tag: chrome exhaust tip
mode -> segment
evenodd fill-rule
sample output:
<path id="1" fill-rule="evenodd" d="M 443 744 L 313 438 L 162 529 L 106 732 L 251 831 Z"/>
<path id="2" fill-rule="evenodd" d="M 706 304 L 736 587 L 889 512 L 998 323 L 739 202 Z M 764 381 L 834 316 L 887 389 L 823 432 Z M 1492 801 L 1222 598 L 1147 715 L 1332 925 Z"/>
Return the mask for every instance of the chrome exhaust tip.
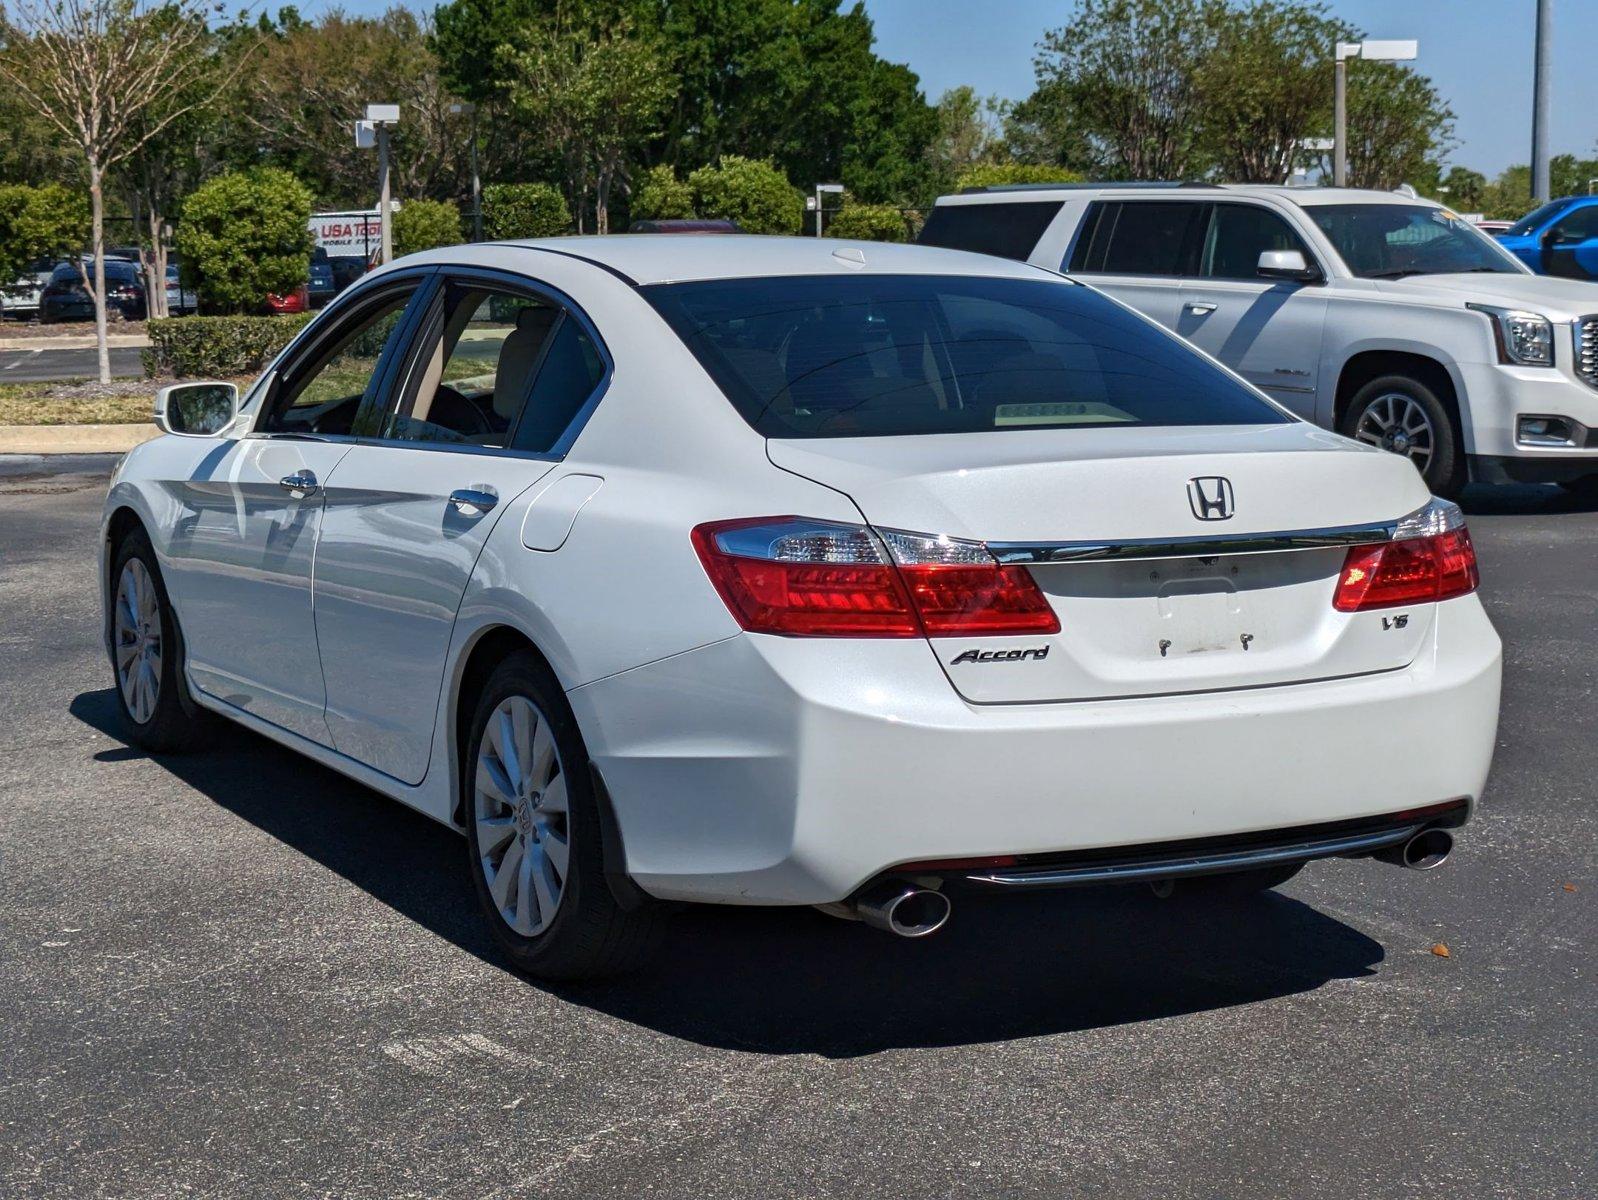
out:
<path id="1" fill-rule="evenodd" d="M 912 938 L 926 937 L 936 932 L 946 924 L 951 912 L 950 900 L 943 893 L 901 880 L 887 880 L 868 889 L 851 906 L 855 914 L 866 924 L 901 937 Z"/>
<path id="2" fill-rule="evenodd" d="M 1442 865 L 1450 857 L 1455 840 L 1449 831 L 1439 828 L 1431 828 L 1420 831 L 1401 844 L 1378 852 L 1375 857 L 1382 861 L 1416 870 L 1432 870 Z"/>

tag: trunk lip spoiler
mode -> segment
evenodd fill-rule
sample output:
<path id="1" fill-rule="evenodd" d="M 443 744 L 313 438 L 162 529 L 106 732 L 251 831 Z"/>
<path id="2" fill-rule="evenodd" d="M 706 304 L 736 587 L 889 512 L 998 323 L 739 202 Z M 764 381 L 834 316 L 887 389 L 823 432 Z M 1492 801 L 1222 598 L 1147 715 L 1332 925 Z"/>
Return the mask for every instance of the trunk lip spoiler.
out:
<path id="1" fill-rule="evenodd" d="M 1277 553 L 1392 542 L 1397 535 L 1400 522 L 1396 521 L 1289 531 L 1242 533 L 1232 535 L 1102 541 L 1020 542 L 985 542 L 987 550 L 1003 565 L 1029 565 L 1146 559 L 1201 558 L 1248 554 Z"/>

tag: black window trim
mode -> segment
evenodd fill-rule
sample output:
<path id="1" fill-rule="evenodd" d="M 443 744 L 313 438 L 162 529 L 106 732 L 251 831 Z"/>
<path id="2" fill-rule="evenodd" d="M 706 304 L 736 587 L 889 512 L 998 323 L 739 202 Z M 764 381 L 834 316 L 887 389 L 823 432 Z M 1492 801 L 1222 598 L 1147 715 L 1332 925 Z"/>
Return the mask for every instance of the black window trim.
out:
<path id="1" fill-rule="evenodd" d="M 1325 267 L 1304 235 L 1283 212 L 1271 206 L 1246 198 L 1230 199 L 1207 202 L 1209 210 L 1204 219 L 1195 252 L 1194 275 L 1186 278 L 1207 282 L 1253 283 L 1274 286 L 1290 281 L 1266 279 L 1256 275 L 1240 276 L 1202 275 L 1203 249 L 1219 209 L 1223 207 L 1248 208 L 1268 213 L 1281 221 L 1296 240 L 1309 268 L 1319 271 L 1321 278 L 1313 283 L 1325 283 L 1327 276 Z"/>
<path id="2" fill-rule="evenodd" d="M 318 352 L 347 333 L 350 323 L 359 321 L 370 304 L 388 293 L 414 289 L 401 320 L 389 339 L 374 371 L 376 394 L 385 395 L 394 384 L 394 366 L 401 360 L 419 316 L 425 309 L 435 283 L 436 266 L 383 275 L 347 289 L 293 338 L 267 368 L 256 385 L 262 389 L 260 406 L 247 437 L 302 441 L 354 443 L 366 440 L 355 434 L 327 434 L 303 431 L 268 430 L 262 427 L 272 417 L 285 387 L 293 384 L 297 372 L 309 364 L 317 364 Z M 369 404 L 365 398 L 356 413 L 354 428 L 358 428 Z"/>
<path id="3" fill-rule="evenodd" d="M 605 371 L 550 450 L 540 452 L 470 444 L 389 438 L 364 435 L 350 439 L 363 444 L 394 448 L 558 462 L 563 461 L 607 391 L 614 374 L 614 359 L 591 319 L 571 297 L 551 285 L 516 272 L 473 266 L 448 264 L 436 268 L 436 286 L 414 328 L 407 331 L 407 342 L 398 361 L 400 387 L 386 389 L 381 413 L 368 413 L 364 405 L 357 420 L 362 428 L 380 428 L 371 418 L 389 413 L 396 401 L 403 401 L 418 383 L 424 332 L 448 285 L 469 281 L 492 290 L 533 296 L 557 308 L 561 314 L 547 336 L 544 353 L 567 318 L 576 319 L 600 356 Z M 511 441 L 526 412 L 525 402 L 505 440 Z M 544 364 L 542 353 L 529 385 L 529 398 Z"/>

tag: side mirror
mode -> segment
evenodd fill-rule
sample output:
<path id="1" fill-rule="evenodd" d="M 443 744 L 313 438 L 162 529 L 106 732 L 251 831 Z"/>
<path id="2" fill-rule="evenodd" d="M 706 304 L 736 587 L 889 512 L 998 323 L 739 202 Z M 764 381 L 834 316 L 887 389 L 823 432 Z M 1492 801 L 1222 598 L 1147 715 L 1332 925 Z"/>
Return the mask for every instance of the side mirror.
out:
<path id="1" fill-rule="evenodd" d="M 163 433 L 197 437 L 214 437 L 229 425 L 238 411 L 239 393 L 236 384 L 217 382 L 199 382 L 170 385 L 159 389 L 155 400 L 154 421 Z"/>
<path id="2" fill-rule="evenodd" d="M 1260 278 L 1301 282 L 1312 282 L 1321 279 L 1321 272 L 1308 264 L 1302 252 L 1298 250 L 1267 250 L 1260 254 L 1257 265 L 1257 274 Z"/>

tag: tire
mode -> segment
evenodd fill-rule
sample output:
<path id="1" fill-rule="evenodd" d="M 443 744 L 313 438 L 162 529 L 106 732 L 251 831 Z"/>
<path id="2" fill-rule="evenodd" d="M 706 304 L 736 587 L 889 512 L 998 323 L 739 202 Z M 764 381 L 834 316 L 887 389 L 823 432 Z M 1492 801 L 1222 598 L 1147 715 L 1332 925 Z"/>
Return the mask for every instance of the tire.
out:
<path id="1" fill-rule="evenodd" d="M 1430 387 L 1408 376 L 1388 375 L 1371 380 L 1354 395 L 1342 420 L 1340 431 L 1346 436 L 1411 458 L 1433 494 L 1446 497 L 1456 495 L 1467 479 L 1460 431 L 1448 407 Z"/>
<path id="2" fill-rule="evenodd" d="M 643 965 L 657 944 L 662 918 L 660 906 L 647 902 L 624 910 L 604 876 L 600 812 L 586 750 L 575 720 L 552 673 L 534 654 L 524 651 L 509 656 L 493 671 L 475 707 L 462 775 L 470 876 L 496 943 L 520 970 L 551 981 L 572 981 L 619 974 Z"/>
<path id="3" fill-rule="evenodd" d="M 1298 862 L 1229 873 L 1194 877 L 1179 884 L 1178 891 L 1207 899 L 1241 899 L 1278 887 L 1295 877 L 1306 864 Z"/>
<path id="4" fill-rule="evenodd" d="M 115 548 L 109 580 L 110 613 L 109 634 L 114 690 L 132 743 L 152 753 L 168 753 L 190 749 L 202 739 L 205 721 L 188 695 L 183 677 L 183 645 L 152 545 L 142 528 L 128 533 Z"/>

